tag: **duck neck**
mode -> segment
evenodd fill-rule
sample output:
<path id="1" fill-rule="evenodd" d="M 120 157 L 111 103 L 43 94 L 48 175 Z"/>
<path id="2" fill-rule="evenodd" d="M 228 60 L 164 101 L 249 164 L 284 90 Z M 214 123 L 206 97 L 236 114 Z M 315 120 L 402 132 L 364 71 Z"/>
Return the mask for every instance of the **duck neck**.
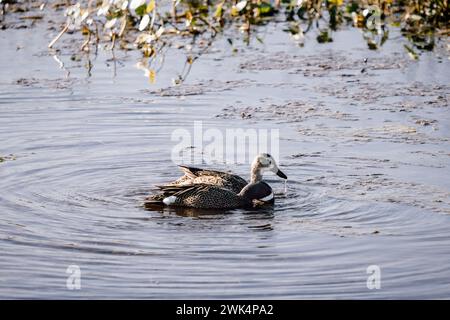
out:
<path id="1" fill-rule="evenodd" d="M 256 183 L 262 180 L 262 173 L 260 168 L 255 166 L 253 166 L 251 170 L 251 183 Z"/>

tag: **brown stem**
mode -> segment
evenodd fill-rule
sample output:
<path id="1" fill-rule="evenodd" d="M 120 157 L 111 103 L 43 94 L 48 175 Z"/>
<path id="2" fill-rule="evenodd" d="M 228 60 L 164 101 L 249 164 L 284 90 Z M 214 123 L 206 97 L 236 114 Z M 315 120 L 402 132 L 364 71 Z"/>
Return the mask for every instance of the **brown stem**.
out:
<path id="1" fill-rule="evenodd" d="M 88 45 L 89 45 L 91 38 L 91 33 L 89 29 L 88 33 L 88 37 L 87 40 L 83 43 L 81 47 L 81 51 L 83 51 L 84 50 L 86 46 L 88 46 L 88 51 L 89 50 L 89 46 Z"/>
<path id="2" fill-rule="evenodd" d="M 69 26 L 70 25 L 66 24 L 59 34 L 49 43 L 48 48 L 52 48 L 55 43 L 61 38 L 64 33 L 68 30 Z"/>
<path id="3" fill-rule="evenodd" d="M 110 50 L 114 50 L 115 46 L 116 35 L 117 34 L 113 33 L 112 38 L 112 42 Z"/>
<path id="4" fill-rule="evenodd" d="M 174 22 L 175 24 L 177 21 L 177 15 L 176 4 L 177 0 L 172 0 L 172 8 L 171 13 L 172 19 Z"/>

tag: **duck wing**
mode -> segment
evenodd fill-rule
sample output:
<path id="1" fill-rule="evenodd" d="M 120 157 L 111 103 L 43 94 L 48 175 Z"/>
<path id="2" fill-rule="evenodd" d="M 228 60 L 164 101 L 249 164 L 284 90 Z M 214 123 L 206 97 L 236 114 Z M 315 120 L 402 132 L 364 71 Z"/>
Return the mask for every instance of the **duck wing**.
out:
<path id="1" fill-rule="evenodd" d="M 203 184 L 213 185 L 225 188 L 235 193 L 239 193 L 247 184 L 247 181 L 239 176 L 230 173 L 218 171 L 185 166 L 179 166 L 182 171 L 183 171 L 184 175 L 178 179 L 170 183 L 163 185 L 157 185 L 156 187 L 162 190 L 168 187 L 188 185 Z"/>
<path id="2" fill-rule="evenodd" d="M 164 188 L 163 192 L 171 195 L 163 199 L 166 205 L 188 207 L 206 209 L 230 209 L 249 205 L 249 202 L 242 197 L 233 192 L 232 191 L 222 187 L 206 184 L 195 184 L 191 185 Z"/>
<path id="3" fill-rule="evenodd" d="M 177 180 L 178 184 L 206 184 L 220 186 L 228 189 L 236 193 L 240 192 L 241 189 L 247 185 L 247 181 L 239 176 L 230 173 L 218 171 L 185 166 L 179 166 L 185 175 Z"/>

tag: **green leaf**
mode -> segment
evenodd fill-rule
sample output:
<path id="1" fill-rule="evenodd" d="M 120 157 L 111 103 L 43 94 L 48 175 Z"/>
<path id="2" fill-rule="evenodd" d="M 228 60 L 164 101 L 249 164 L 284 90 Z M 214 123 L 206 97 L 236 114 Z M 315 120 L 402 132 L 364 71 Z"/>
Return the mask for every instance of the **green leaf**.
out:
<path id="1" fill-rule="evenodd" d="M 136 14 L 140 16 L 144 16 L 142 15 L 146 14 L 147 4 L 144 4 L 140 6 L 135 9 Z"/>
<path id="2" fill-rule="evenodd" d="M 222 17 L 223 10 L 222 6 L 223 8 L 222 4 L 219 4 L 216 9 L 215 14 L 214 12 L 214 17 L 218 19 Z"/>
<path id="3" fill-rule="evenodd" d="M 320 33 L 317 37 L 317 41 L 320 43 L 325 43 L 334 41 L 332 39 L 329 35 L 328 30 L 324 30 L 320 32 Z"/>
<path id="4" fill-rule="evenodd" d="M 260 13 L 261 16 L 265 16 L 272 15 L 274 12 L 273 8 L 269 3 L 263 2 L 262 2 L 259 7 Z"/>
<path id="5" fill-rule="evenodd" d="M 418 60 L 419 58 L 419 57 L 415 51 L 410 47 L 408 45 L 404 45 L 404 47 L 407 51 L 409 56 L 410 56 L 410 58 L 414 60 Z"/>

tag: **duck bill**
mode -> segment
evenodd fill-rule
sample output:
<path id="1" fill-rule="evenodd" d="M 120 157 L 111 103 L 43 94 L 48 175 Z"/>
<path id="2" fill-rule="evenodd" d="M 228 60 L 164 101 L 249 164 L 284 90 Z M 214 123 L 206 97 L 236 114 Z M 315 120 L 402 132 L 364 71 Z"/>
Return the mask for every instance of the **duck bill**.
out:
<path id="1" fill-rule="evenodd" d="M 287 177 L 282 171 L 278 169 L 276 172 L 276 175 L 284 179 L 287 179 Z"/>

